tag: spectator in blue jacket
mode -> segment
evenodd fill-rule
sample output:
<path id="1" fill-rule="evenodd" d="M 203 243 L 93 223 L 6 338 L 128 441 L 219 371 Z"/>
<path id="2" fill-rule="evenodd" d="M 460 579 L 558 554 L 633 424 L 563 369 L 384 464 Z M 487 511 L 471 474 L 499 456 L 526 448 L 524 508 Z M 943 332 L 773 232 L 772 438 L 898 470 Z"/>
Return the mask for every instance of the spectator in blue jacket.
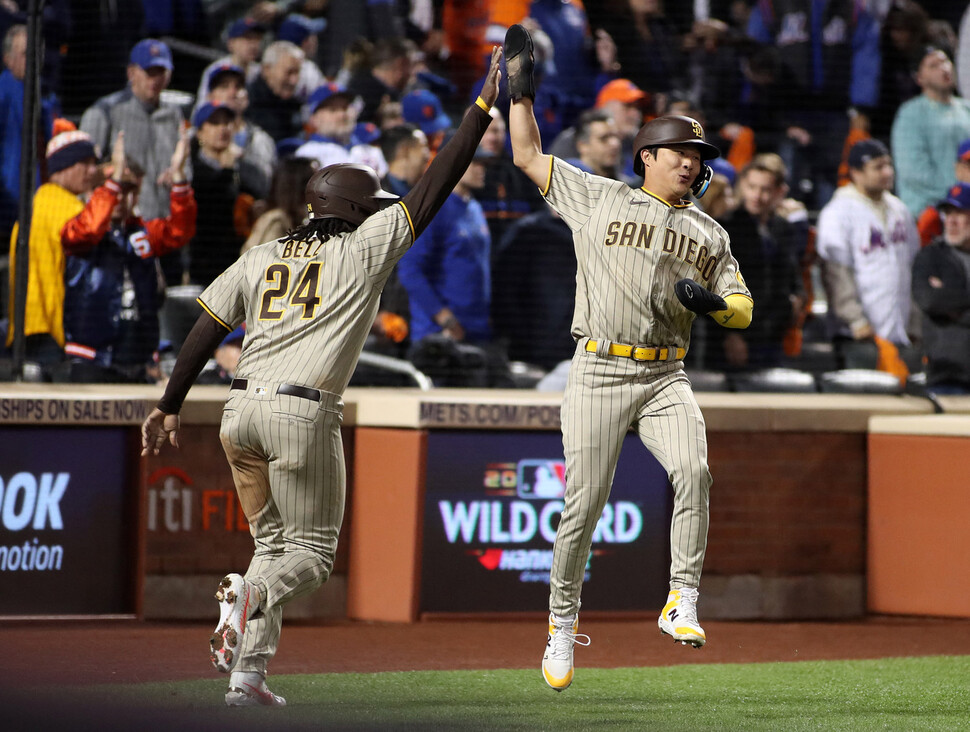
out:
<path id="1" fill-rule="evenodd" d="M 412 248 L 399 264 L 399 273 L 410 299 L 412 315 L 411 332 L 414 342 L 429 335 L 441 333 L 457 341 L 489 342 L 492 335 L 490 320 L 491 270 L 490 262 L 491 240 L 482 208 L 472 195 L 484 185 L 486 158 L 479 152 L 428 228 L 415 242 Z"/>
<path id="2" fill-rule="evenodd" d="M 110 179 L 99 190 L 102 202 L 90 209 L 87 224 L 101 235 L 73 245 L 67 252 L 65 268 L 65 300 L 64 309 L 65 353 L 70 362 L 70 381 L 91 383 L 104 382 L 145 383 L 153 381 L 150 372 L 159 343 L 160 331 L 158 314 L 162 299 L 157 258 L 184 246 L 194 235 L 197 209 L 192 189 L 187 181 L 185 169 L 190 142 L 183 132 L 170 161 L 170 214 L 166 217 L 145 221 L 135 213 L 143 172 L 126 160 L 124 134 L 119 134 L 113 145 Z"/>
<path id="3" fill-rule="evenodd" d="M 482 349 L 496 367 L 490 368 L 489 385 L 495 385 L 508 373 L 503 359 L 493 345 L 490 317 L 491 295 L 491 237 L 481 205 L 474 199 L 474 192 L 484 187 L 487 160 L 493 156 L 480 148 L 475 158 L 432 222 L 398 264 L 399 277 L 408 294 L 411 315 L 412 361 L 419 354 L 426 354 L 429 344 L 441 344 L 447 347 L 456 344 L 468 344 Z"/>
<path id="4" fill-rule="evenodd" d="M 26 62 L 27 34 L 25 25 L 13 25 L 6 33 L 3 40 L 3 63 L 5 68 L 0 75 L 0 242 L 6 243 L 18 214 L 24 97 L 24 81 Z M 52 108 L 45 100 L 41 108 L 41 129 L 46 142 L 51 136 L 52 122 Z M 37 179 L 34 186 L 40 185 Z"/>

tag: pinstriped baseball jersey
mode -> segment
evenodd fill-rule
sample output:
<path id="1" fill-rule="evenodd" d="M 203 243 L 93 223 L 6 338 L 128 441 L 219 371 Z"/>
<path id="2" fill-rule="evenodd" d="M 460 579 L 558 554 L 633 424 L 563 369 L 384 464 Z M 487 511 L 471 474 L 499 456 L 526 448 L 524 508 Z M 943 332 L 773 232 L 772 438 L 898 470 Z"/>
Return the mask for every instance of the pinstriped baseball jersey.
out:
<path id="1" fill-rule="evenodd" d="M 730 253 L 728 236 L 721 226 L 690 203 L 671 205 L 644 189 L 632 189 L 623 182 L 588 174 L 554 157 L 546 200 L 562 217 L 573 233 L 578 263 L 576 301 L 572 326 L 572 336 L 608 339 L 620 343 L 689 346 L 690 328 L 695 314 L 685 309 L 673 295 L 674 285 L 680 279 L 691 278 L 723 297 L 737 292 L 751 297 L 739 274 L 738 264 Z"/>
<path id="2" fill-rule="evenodd" d="M 308 242 L 289 240 L 285 237 L 250 249 L 204 291 L 198 300 L 209 313 L 231 330 L 244 320 L 247 324 L 245 343 L 235 376 L 260 381 L 299 384 L 341 395 L 346 387 L 378 310 L 381 291 L 393 267 L 413 241 L 410 214 L 401 202 L 373 215 L 351 233 L 337 235 L 322 243 L 315 239 Z"/>

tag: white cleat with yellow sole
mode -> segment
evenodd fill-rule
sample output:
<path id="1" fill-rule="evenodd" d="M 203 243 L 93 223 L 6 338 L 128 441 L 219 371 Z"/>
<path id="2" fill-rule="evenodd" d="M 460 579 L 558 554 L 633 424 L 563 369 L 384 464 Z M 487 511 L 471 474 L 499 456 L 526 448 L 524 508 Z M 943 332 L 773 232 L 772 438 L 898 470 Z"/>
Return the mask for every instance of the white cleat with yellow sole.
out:
<path id="1" fill-rule="evenodd" d="M 573 654 L 575 643 L 587 647 L 590 643 L 590 637 L 578 633 L 578 615 L 567 618 L 560 618 L 550 613 L 546 650 L 543 657 L 542 666 L 543 678 L 552 689 L 559 691 L 566 689 L 572 682 L 574 673 Z"/>
<path id="2" fill-rule="evenodd" d="M 697 618 L 696 605 L 699 593 L 696 588 L 680 588 L 670 591 L 665 605 L 658 620 L 658 624 L 662 634 L 671 636 L 676 643 L 678 641 L 685 645 L 689 644 L 698 649 L 706 643 L 706 634 L 700 626 Z"/>

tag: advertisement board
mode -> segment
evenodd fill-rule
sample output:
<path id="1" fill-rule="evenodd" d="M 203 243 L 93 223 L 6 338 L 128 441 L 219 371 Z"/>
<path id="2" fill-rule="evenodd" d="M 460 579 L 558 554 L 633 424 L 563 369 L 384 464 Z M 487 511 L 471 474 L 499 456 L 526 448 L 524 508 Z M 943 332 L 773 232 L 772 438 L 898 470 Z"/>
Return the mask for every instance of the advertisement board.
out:
<path id="1" fill-rule="evenodd" d="M 138 485 L 129 485 L 128 428 L 120 427 L 78 429 L 38 427 L 0 428 L 0 615 L 108 615 L 133 613 L 136 553 L 132 509 L 138 499 Z"/>
<path id="2" fill-rule="evenodd" d="M 421 612 L 515 612 L 543 610 L 547 607 L 553 543 L 563 504 L 565 469 L 561 438 L 558 433 L 456 432 L 429 433 L 422 559 Z M 594 535 L 583 591 L 583 608 L 604 611 L 636 611 L 653 609 L 666 597 L 669 567 L 669 523 L 671 499 L 666 473 L 633 433 L 625 439 L 610 496 Z"/>

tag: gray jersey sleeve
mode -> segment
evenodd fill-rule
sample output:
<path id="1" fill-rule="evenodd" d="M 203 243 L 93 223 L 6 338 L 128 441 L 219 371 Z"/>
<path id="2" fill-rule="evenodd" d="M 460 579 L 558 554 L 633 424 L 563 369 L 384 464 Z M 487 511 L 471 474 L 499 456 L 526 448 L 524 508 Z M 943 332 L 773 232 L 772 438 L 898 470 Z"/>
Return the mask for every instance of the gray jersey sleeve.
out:
<path id="1" fill-rule="evenodd" d="M 627 187 L 624 183 L 589 174 L 557 158 L 552 157 L 549 186 L 544 195 L 547 202 L 562 218 L 574 233 L 587 224 L 605 191 L 617 185 Z"/>
<path id="2" fill-rule="evenodd" d="M 245 319 L 245 302 L 247 262 L 251 260 L 255 249 L 251 249 L 238 259 L 209 285 L 197 299 L 208 313 L 231 331 L 240 325 Z"/>
<path id="3" fill-rule="evenodd" d="M 409 212 L 403 203 L 398 202 L 367 218 L 354 233 L 351 239 L 351 244 L 358 252 L 365 271 L 370 278 L 379 282 L 385 281 L 394 266 L 409 248 L 413 242 L 413 231 Z"/>

